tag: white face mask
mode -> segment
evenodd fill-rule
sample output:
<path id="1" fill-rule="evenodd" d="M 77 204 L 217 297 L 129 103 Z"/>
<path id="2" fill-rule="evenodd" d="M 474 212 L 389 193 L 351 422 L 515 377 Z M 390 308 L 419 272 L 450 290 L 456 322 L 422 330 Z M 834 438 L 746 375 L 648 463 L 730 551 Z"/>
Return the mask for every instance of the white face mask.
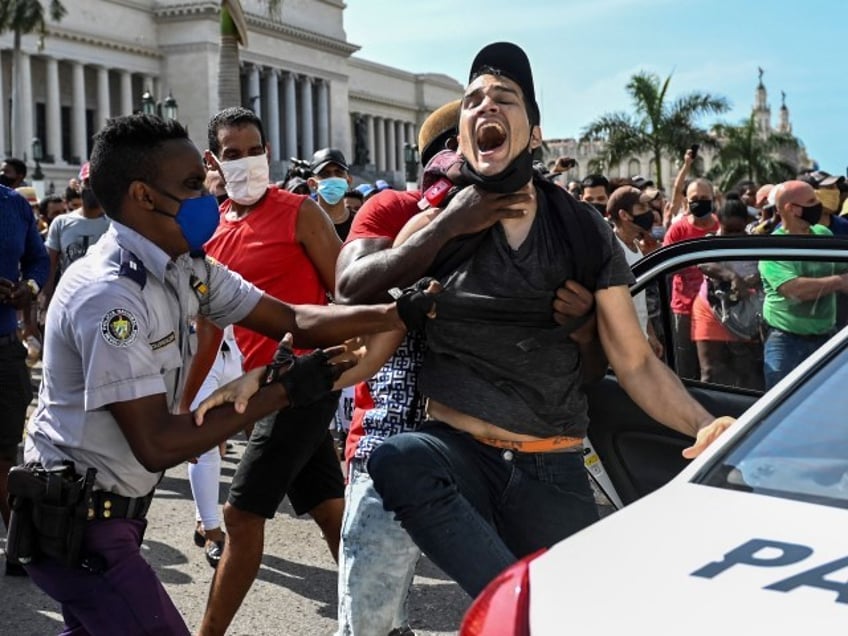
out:
<path id="1" fill-rule="evenodd" d="M 229 161 L 220 161 L 219 164 L 225 180 L 225 188 L 228 196 L 232 201 L 241 205 L 253 205 L 263 196 L 269 187 L 270 179 L 270 168 L 266 154 L 262 154 Z"/>

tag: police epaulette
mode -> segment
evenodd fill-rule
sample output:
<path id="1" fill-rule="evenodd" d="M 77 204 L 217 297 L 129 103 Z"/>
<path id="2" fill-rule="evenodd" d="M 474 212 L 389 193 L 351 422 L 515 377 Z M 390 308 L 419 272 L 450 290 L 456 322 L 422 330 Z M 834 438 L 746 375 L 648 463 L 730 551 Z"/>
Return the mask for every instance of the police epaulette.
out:
<path id="1" fill-rule="evenodd" d="M 146 269 L 141 260 L 128 250 L 122 248 L 120 255 L 120 263 L 119 276 L 127 277 L 137 283 L 143 289 L 146 284 L 147 274 Z"/>

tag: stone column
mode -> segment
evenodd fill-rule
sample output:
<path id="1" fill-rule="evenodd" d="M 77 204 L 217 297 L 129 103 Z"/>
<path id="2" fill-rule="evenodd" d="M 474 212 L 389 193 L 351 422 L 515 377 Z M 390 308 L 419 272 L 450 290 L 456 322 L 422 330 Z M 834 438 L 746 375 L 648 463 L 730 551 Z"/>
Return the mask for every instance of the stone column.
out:
<path id="1" fill-rule="evenodd" d="M 385 123 L 387 130 L 387 159 L 386 164 L 388 170 L 393 172 L 397 171 L 397 149 L 395 120 L 387 119 Z"/>
<path id="2" fill-rule="evenodd" d="M 72 92 L 73 96 L 72 109 L 71 137 L 72 141 L 71 154 L 84 163 L 87 158 L 87 144 L 85 86 L 85 77 L 83 64 L 79 62 L 72 62 Z"/>
<path id="3" fill-rule="evenodd" d="M 374 117 L 375 134 L 375 162 L 377 171 L 386 171 L 386 162 L 385 157 L 386 153 L 385 132 L 384 119 L 380 117 Z"/>
<path id="4" fill-rule="evenodd" d="M 405 170 L 405 144 L 408 143 L 413 144 L 406 136 L 406 127 L 405 123 L 401 121 L 396 121 L 396 135 L 397 137 L 396 152 L 398 170 Z"/>
<path id="5" fill-rule="evenodd" d="M 268 113 L 266 118 L 267 122 L 267 128 L 268 140 L 271 150 L 271 161 L 279 161 L 281 144 L 280 131 L 279 97 L 278 84 L 278 71 L 275 69 L 268 69 L 265 78 L 265 92 L 267 97 Z"/>
<path id="6" fill-rule="evenodd" d="M 57 58 L 47 57 L 46 62 L 46 138 L 44 146 L 44 154 L 52 155 L 55 163 L 64 163 L 62 156 L 61 133 L 61 107 L 58 62 Z"/>
<path id="7" fill-rule="evenodd" d="M 133 103 L 132 82 L 132 74 L 128 71 L 121 71 L 120 77 L 121 83 L 121 95 L 120 112 L 119 114 L 124 116 L 132 114 L 136 108 Z"/>
<path id="8" fill-rule="evenodd" d="M 248 74 L 248 107 L 254 111 L 257 117 L 261 118 L 261 99 L 260 76 L 259 67 L 255 64 L 250 67 Z"/>
<path id="9" fill-rule="evenodd" d="M 2 54 L 0 54 L 0 152 L 2 152 L 4 156 L 11 153 L 8 145 L 7 144 L 7 138 L 9 135 L 7 128 L 7 124 L 8 120 L 6 114 L 6 108 L 7 100 L 5 94 L 5 88 L 2 58 Z"/>
<path id="10" fill-rule="evenodd" d="M 314 135 L 313 112 L 312 78 L 304 75 L 301 79 L 301 103 L 302 107 L 301 130 L 301 150 L 303 159 L 310 159 L 314 151 Z"/>
<path id="11" fill-rule="evenodd" d="M 318 120 L 317 124 L 318 138 L 318 149 L 329 147 L 329 129 L 330 125 L 329 116 L 329 88 L 327 80 L 318 80 L 317 84 L 318 88 L 318 109 L 317 114 Z"/>
<path id="12" fill-rule="evenodd" d="M 156 84 L 154 76 L 145 75 L 143 79 L 142 93 L 149 91 L 153 95 L 154 99 L 158 99 L 158 95 L 156 92 Z"/>
<path id="13" fill-rule="evenodd" d="M 370 115 L 365 115 L 367 127 L 367 141 L 368 155 L 369 157 L 368 162 L 373 165 L 376 165 L 376 153 L 375 130 L 375 124 L 374 117 Z"/>
<path id="14" fill-rule="evenodd" d="M 297 157 L 297 129 L 296 96 L 296 80 L 295 75 L 289 72 L 285 75 L 284 82 L 285 125 L 285 160 L 287 161 L 292 157 Z"/>
<path id="15" fill-rule="evenodd" d="M 17 142 L 14 151 L 17 157 L 23 159 L 24 154 L 31 158 L 32 152 L 31 144 L 34 134 L 33 118 L 34 110 L 34 105 L 32 97 L 31 57 L 24 52 L 20 52 L 19 62 L 20 66 L 19 80 L 17 96 L 19 103 L 12 108 L 17 111 L 16 121 L 12 121 L 13 133 Z"/>
<path id="16" fill-rule="evenodd" d="M 407 142 L 413 145 L 417 145 L 418 141 L 415 132 L 415 127 L 413 123 L 409 122 L 405 123 L 406 134 L 405 134 Z"/>
<path id="17" fill-rule="evenodd" d="M 109 72 L 107 68 L 102 66 L 97 68 L 97 118 L 95 121 L 95 128 L 98 129 L 104 125 L 110 116 L 110 109 Z"/>

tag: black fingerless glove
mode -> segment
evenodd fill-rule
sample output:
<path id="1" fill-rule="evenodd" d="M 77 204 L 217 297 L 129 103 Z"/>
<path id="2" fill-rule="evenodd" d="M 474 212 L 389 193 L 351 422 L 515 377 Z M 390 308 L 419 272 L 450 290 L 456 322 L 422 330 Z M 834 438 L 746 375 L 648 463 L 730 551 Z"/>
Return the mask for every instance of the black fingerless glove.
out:
<path id="1" fill-rule="evenodd" d="M 425 293 L 431 282 L 436 279 L 429 277 L 424 277 L 411 286 L 404 289 L 394 288 L 390 289 L 389 293 L 395 301 L 398 314 L 400 318 L 404 323 L 409 331 L 423 330 L 426 325 L 429 315 L 433 311 L 435 302 L 433 297 Z"/>
<path id="2" fill-rule="evenodd" d="M 298 407 L 314 403 L 328 394 L 332 389 L 334 379 L 328 356 L 321 350 L 316 350 L 306 355 L 298 356 L 292 354 L 290 350 L 279 348 L 272 363 L 266 367 L 265 383 L 278 382 L 283 385 L 287 393 L 290 406 Z"/>

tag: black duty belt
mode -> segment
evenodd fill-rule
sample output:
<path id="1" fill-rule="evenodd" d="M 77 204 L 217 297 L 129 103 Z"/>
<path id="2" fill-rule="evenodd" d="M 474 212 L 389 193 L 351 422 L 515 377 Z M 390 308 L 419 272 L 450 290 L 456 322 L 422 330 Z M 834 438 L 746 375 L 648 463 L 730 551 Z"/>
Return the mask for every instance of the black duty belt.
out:
<path id="1" fill-rule="evenodd" d="M 154 491 L 145 496 L 133 498 L 126 497 L 104 491 L 92 491 L 87 513 L 87 520 L 104 519 L 144 519 L 152 502 Z"/>

